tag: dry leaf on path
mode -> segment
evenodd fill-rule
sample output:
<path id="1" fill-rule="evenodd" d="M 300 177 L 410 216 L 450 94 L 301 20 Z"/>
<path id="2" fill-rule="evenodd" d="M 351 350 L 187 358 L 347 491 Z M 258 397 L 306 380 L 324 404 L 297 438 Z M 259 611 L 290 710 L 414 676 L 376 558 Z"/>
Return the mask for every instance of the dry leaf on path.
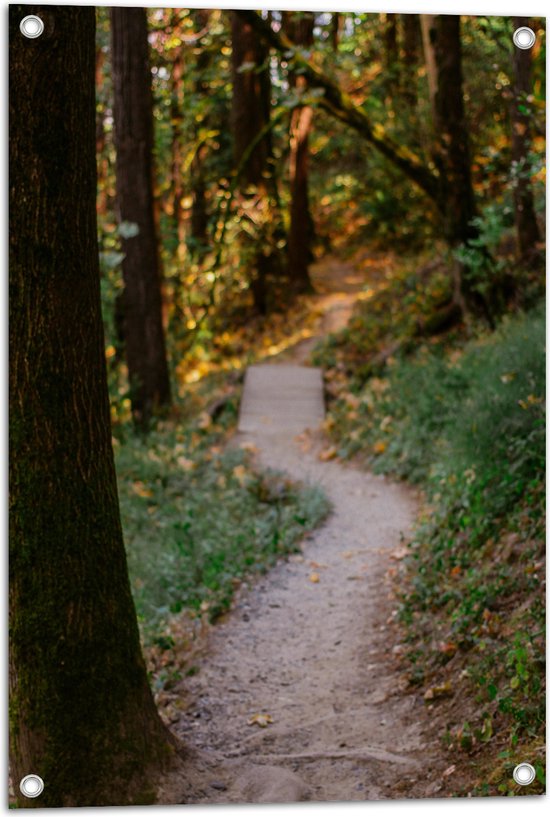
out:
<path id="1" fill-rule="evenodd" d="M 318 460 L 325 462 L 334 459 L 337 455 L 337 449 L 333 446 L 321 451 L 318 456 Z"/>
<path id="2" fill-rule="evenodd" d="M 260 727 L 265 728 L 270 724 L 274 722 L 272 716 L 266 713 L 256 713 L 247 720 L 248 725 L 256 725 Z"/>
<path id="3" fill-rule="evenodd" d="M 425 692 L 424 696 L 424 700 L 428 701 L 436 699 L 436 698 L 452 696 L 453 690 L 452 683 L 449 681 L 445 682 L 445 683 L 431 687 Z"/>
<path id="4" fill-rule="evenodd" d="M 313 583 L 319 583 L 320 581 L 320 577 L 318 573 L 314 572 L 312 573 L 311 573 L 309 577 L 309 581 Z"/>

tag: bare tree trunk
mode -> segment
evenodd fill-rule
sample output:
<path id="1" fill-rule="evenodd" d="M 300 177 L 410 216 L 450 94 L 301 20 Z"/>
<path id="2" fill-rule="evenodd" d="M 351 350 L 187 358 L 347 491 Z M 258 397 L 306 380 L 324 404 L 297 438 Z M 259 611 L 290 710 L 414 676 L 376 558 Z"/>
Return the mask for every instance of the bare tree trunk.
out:
<path id="1" fill-rule="evenodd" d="M 421 28 L 422 40 L 428 85 L 429 97 L 432 111 L 435 111 L 435 97 L 437 89 L 437 72 L 434 47 L 431 32 L 435 30 L 435 16 L 422 14 L 419 15 Z"/>
<path id="2" fill-rule="evenodd" d="M 401 74 L 401 94 L 411 109 L 415 108 L 417 104 L 417 71 L 419 60 L 419 48 L 421 40 L 420 16 L 416 14 L 403 14 L 401 16 L 403 35 L 403 70 Z"/>
<path id="3" fill-rule="evenodd" d="M 234 141 L 235 160 L 237 167 L 246 159 L 246 163 L 241 172 L 241 196 L 256 195 L 254 221 L 262 246 L 252 247 L 251 290 L 256 310 L 261 314 L 268 312 L 270 292 L 274 279 L 280 277 L 280 258 L 276 248 L 268 237 L 279 229 L 278 200 L 275 179 L 273 175 L 271 135 L 269 130 L 257 143 L 247 157 L 250 147 L 269 124 L 270 116 L 271 85 L 267 63 L 269 50 L 257 36 L 252 27 L 238 12 L 231 12 L 233 97 L 232 118 Z M 252 187 L 251 194 L 246 187 Z M 262 241 L 262 235 L 269 239 Z"/>
<path id="4" fill-rule="evenodd" d="M 535 212 L 533 192 L 530 180 L 529 155 L 531 139 L 529 114 L 526 110 L 527 98 L 532 92 L 531 72 L 532 54 L 531 49 L 521 49 L 513 45 L 513 65 L 514 69 L 512 95 L 510 106 L 510 115 L 512 130 L 512 159 L 515 165 L 516 175 L 514 182 L 514 211 L 519 259 L 527 266 L 538 266 L 544 261 L 538 245 L 541 239 Z M 529 18 L 513 17 L 514 29 L 529 25 Z"/>
<path id="5" fill-rule="evenodd" d="M 125 288 L 123 298 L 124 324 L 124 341 L 130 382 L 133 417 L 139 425 L 146 426 L 153 414 L 170 403 L 170 388 L 162 316 L 162 303 L 158 248 L 153 199 L 153 132 L 151 79 L 148 48 L 146 11 L 142 8 L 114 7 L 110 9 L 112 41 L 112 71 L 113 75 L 117 189 L 118 207 L 121 221 L 137 225 L 138 235 L 121 239 L 125 256 L 122 267 Z"/>
<path id="6" fill-rule="evenodd" d="M 314 234 L 313 220 L 310 213 L 308 183 L 309 138 L 313 117 L 313 109 L 309 106 L 300 106 L 293 111 L 290 129 L 290 152 L 289 161 L 291 201 L 290 210 L 290 227 L 288 239 L 288 267 L 291 285 L 296 292 L 306 292 L 312 289 L 308 269 L 313 257 L 311 247 Z M 313 45 L 314 12 L 283 12 L 283 27 L 289 38 L 298 45 L 307 47 Z M 289 81 L 300 94 L 307 90 L 307 79 L 303 76 L 290 75 Z"/>
<path id="7" fill-rule="evenodd" d="M 443 233 L 451 249 L 466 245 L 478 236 L 479 230 L 472 222 L 477 213 L 471 175 L 469 136 L 464 107 L 461 59 L 460 17 L 456 15 L 436 15 L 432 20 L 429 36 L 433 48 L 436 71 L 436 88 L 434 100 L 434 117 L 435 133 L 434 160 L 440 171 L 440 182 L 438 204 L 442 217 Z M 472 281 L 467 267 L 456 260 L 454 264 L 455 284 L 455 299 L 464 311 L 471 310 L 492 323 L 490 306 L 478 282 Z"/>
<path id="8" fill-rule="evenodd" d="M 330 28 L 330 38 L 333 50 L 336 52 L 339 46 L 341 29 L 343 21 L 343 17 L 341 13 L 335 12 L 331 13 Z"/>
<path id="9" fill-rule="evenodd" d="M 208 214 L 206 194 L 206 183 L 204 175 L 204 162 L 207 149 L 205 145 L 200 145 L 191 163 L 190 182 L 192 201 L 190 232 L 193 246 L 192 251 L 200 259 L 207 249 L 208 243 Z M 208 85 L 204 78 L 204 73 L 207 69 L 210 61 L 210 53 L 203 48 L 197 58 L 196 66 L 197 78 L 195 86 L 195 93 L 207 95 L 209 90 Z M 191 11 L 197 30 L 201 31 L 207 28 L 211 13 L 210 9 L 197 9 Z M 198 139 L 198 127 L 194 138 Z M 206 126 L 204 119 L 202 124 Z"/>
<path id="10" fill-rule="evenodd" d="M 112 446 L 100 298 L 96 211 L 94 48 L 95 10 L 91 7 L 11 5 L 10 10 L 10 564 L 10 731 L 11 769 L 20 808 L 143 804 L 155 800 L 155 774 L 173 752 L 169 737 L 156 712 L 141 651 L 122 538 Z M 27 41 L 19 31 L 20 20 L 30 11 L 40 14 L 46 30 L 36 41 Z M 34 800 L 19 794 L 19 779 L 32 771 L 45 781 L 44 792 Z"/>

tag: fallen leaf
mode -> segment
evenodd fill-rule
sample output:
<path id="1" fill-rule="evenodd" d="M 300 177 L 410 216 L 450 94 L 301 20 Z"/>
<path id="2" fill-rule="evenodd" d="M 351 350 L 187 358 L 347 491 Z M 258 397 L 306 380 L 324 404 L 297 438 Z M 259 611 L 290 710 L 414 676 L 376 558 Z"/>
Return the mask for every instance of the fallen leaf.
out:
<path id="1" fill-rule="evenodd" d="M 442 777 L 447 777 L 454 773 L 456 769 L 456 765 L 454 764 L 450 766 L 442 773 Z"/>
<path id="2" fill-rule="evenodd" d="M 333 446 L 323 450 L 319 453 L 318 458 L 319 460 L 325 462 L 334 459 L 337 455 L 337 449 Z"/>
<path id="3" fill-rule="evenodd" d="M 242 488 L 246 481 L 247 477 L 247 473 L 246 468 L 242 465 L 238 465 L 233 468 L 232 474 L 239 483 Z"/>
<path id="4" fill-rule="evenodd" d="M 457 644 L 453 642 L 443 642 L 439 644 L 438 649 L 439 652 L 451 657 L 457 652 L 458 648 Z"/>
<path id="5" fill-rule="evenodd" d="M 153 496 L 152 490 L 145 487 L 144 483 L 140 481 L 135 481 L 132 488 L 133 492 L 139 496 L 143 498 L 148 498 Z"/>
<path id="6" fill-rule="evenodd" d="M 389 557 L 393 560 L 401 560 L 406 557 L 409 553 L 409 549 L 407 548 L 401 548 L 391 553 L 393 554 Z"/>
<path id="7" fill-rule="evenodd" d="M 198 427 L 203 430 L 208 428 L 212 423 L 212 418 L 208 412 L 204 411 L 199 415 L 198 422 Z"/>
<path id="8" fill-rule="evenodd" d="M 449 697 L 453 695 L 453 690 L 451 681 L 446 681 L 445 683 L 431 687 L 425 692 L 423 699 L 427 701 L 442 697 Z"/>
<path id="9" fill-rule="evenodd" d="M 183 471 L 188 472 L 194 469 L 197 464 L 190 459 L 183 456 L 181 456 L 176 459 L 178 465 Z"/>
<path id="10" fill-rule="evenodd" d="M 313 583 L 319 583 L 320 581 L 320 577 L 318 573 L 314 572 L 312 573 L 311 573 L 309 577 L 309 581 Z"/>
<path id="11" fill-rule="evenodd" d="M 240 448 L 253 454 L 257 454 L 259 450 L 257 446 L 253 443 L 250 441 L 245 441 L 240 444 Z"/>
<path id="12" fill-rule="evenodd" d="M 374 453 L 379 454 L 383 454 L 386 449 L 386 443 L 383 441 L 377 441 L 374 445 L 373 447 Z"/>
<path id="13" fill-rule="evenodd" d="M 274 722 L 272 716 L 266 713 L 256 713 L 247 720 L 248 725 L 256 725 L 262 728 L 266 728 L 270 724 Z"/>

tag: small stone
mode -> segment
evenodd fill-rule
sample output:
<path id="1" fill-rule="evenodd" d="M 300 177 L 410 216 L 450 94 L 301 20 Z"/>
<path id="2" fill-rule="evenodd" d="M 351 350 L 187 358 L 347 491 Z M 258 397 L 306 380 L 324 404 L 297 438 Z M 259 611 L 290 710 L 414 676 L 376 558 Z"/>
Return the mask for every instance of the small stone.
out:
<path id="1" fill-rule="evenodd" d="M 225 791 L 227 790 L 227 786 L 221 781 L 214 780 L 209 783 L 209 786 L 214 789 L 220 791 Z"/>

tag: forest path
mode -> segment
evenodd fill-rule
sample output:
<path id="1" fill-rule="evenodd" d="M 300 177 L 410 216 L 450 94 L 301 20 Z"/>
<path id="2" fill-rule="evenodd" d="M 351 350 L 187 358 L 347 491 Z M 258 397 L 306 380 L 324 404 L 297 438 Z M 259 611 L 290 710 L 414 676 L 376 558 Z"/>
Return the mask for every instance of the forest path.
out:
<path id="1" fill-rule="evenodd" d="M 234 444 L 253 445 L 263 466 L 285 471 L 291 478 L 322 486 L 334 509 L 324 525 L 306 536 L 300 554 L 281 562 L 265 576 L 240 589 L 232 611 L 211 630 L 205 650 L 195 661 L 198 671 L 180 685 L 183 712 L 175 728 L 187 750 L 186 785 L 180 800 L 189 803 L 245 803 L 313 801 L 356 801 L 429 795 L 421 768 L 431 761 L 423 741 L 424 704 L 417 696 L 404 695 L 393 646 L 392 599 L 386 575 L 399 554 L 402 533 L 407 535 L 417 507 L 411 491 L 388 480 L 321 456 L 326 442 L 319 427 L 320 414 L 314 410 L 308 419 L 301 404 L 289 431 L 272 413 L 272 422 L 246 422 L 246 411 L 241 411 L 241 428 Z M 286 354 L 286 365 L 270 364 L 257 367 L 272 393 L 277 393 L 276 375 L 291 368 L 294 386 L 301 376 L 315 380 L 318 371 L 288 364 L 301 363 L 302 344 L 298 344 L 298 361 Z"/>

